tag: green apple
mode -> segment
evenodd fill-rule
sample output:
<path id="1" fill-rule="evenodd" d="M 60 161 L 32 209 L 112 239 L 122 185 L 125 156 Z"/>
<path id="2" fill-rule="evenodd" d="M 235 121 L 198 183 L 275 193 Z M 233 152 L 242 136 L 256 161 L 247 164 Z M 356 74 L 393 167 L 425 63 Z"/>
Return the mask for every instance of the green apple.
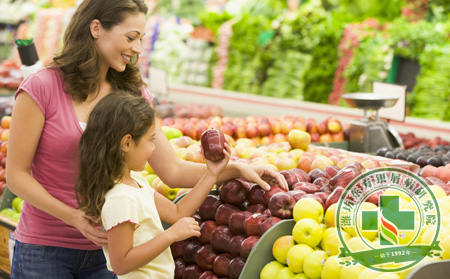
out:
<path id="1" fill-rule="evenodd" d="M 286 266 L 282 264 L 277 261 L 271 261 L 265 265 L 261 271 L 260 275 L 260 279 L 271 279 L 275 278 L 279 271 L 285 267 Z"/>
<path id="2" fill-rule="evenodd" d="M 326 260 L 321 273 L 321 278 L 324 279 L 338 279 L 340 278 L 340 274 L 342 267 L 339 263 L 339 259 L 335 256 L 331 256 Z"/>
<path id="3" fill-rule="evenodd" d="M 306 218 L 307 219 L 302 219 L 295 223 L 292 234 L 296 243 L 301 244 L 306 244 L 312 247 L 316 247 L 320 242 L 322 238 L 323 232 L 319 225 L 316 221 L 312 219 Z"/>
<path id="4" fill-rule="evenodd" d="M 323 208 L 323 207 L 317 200 L 310 198 L 303 198 L 298 201 L 294 207 L 293 212 L 293 217 L 296 222 L 297 222 L 302 219 L 308 218 L 314 220 L 318 223 L 320 224 L 322 222 L 324 213 Z"/>
<path id="5" fill-rule="evenodd" d="M 295 273 L 299 273 L 303 272 L 303 263 L 305 258 L 315 250 L 308 245 L 304 244 L 297 244 L 288 251 L 287 256 L 287 264 L 290 269 Z"/>
<path id="6" fill-rule="evenodd" d="M 21 210 L 23 203 L 23 199 L 19 197 L 15 197 L 12 201 L 12 208 L 15 210 L 20 213 L 21 211 Z"/>
<path id="7" fill-rule="evenodd" d="M 10 208 L 6 208 L 2 210 L 1 210 L 0 214 L 1 213 L 5 215 L 8 216 L 9 212 L 14 211 Z"/>
<path id="8" fill-rule="evenodd" d="M 360 273 L 364 270 L 364 267 L 358 264 L 359 265 L 354 266 L 342 267 L 340 277 L 340 279 L 353 279 L 358 278 Z"/>
<path id="9" fill-rule="evenodd" d="M 324 265 L 328 257 L 328 255 L 325 251 L 319 250 L 313 252 L 304 259 L 303 266 L 304 271 L 305 275 L 309 278 L 320 278 L 322 271 Z"/>
<path id="10" fill-rule="evenodd" d="M 293 279 L 295 275 L 295 273 L 291 271 L 288 267 L 283 267 L 277 274 L 275 278 L 276 279 Z"/>
<path id="11" fill-rule="evenodd" d="M 293 236 L 291 235 L 286 235 L 278 238 L 274 243 L 272 248 L 272 252 L 275 259 L 279 262 L 283 264 L 287 264 L 286 260 L 288 251 L 293 247 L 295 246 L 295 242 Z"/>
<path id="12" fill-rule="evenodd" d="M 183 136 L 183 133 L 179 130 L 178 129 L 167 126 L 161 126 L 161 128 L 165 135 L 169 140 Z"/>

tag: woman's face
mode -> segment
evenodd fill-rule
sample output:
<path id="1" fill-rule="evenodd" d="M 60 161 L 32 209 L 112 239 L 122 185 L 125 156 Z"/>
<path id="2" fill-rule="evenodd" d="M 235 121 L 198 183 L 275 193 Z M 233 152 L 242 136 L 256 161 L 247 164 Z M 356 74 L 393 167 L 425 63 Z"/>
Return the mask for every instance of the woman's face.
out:
<path id="1" fill-rule="evenodd" d="M 95 41 L 96 44 L 100 52 L 102 59 L 102 68 L 107 69 L 112 68 L 119 72 L 123 72 L 133 56 L 141 54 L 141 39 L 144 34 L 146 22 L 146 18 L 144 13 L 139 13 L 135 14 L 130 14 L 125 18 L 123 22 L 115 26 L 110 30 L 108 31 L 100 27 L 100 35 Z"/>

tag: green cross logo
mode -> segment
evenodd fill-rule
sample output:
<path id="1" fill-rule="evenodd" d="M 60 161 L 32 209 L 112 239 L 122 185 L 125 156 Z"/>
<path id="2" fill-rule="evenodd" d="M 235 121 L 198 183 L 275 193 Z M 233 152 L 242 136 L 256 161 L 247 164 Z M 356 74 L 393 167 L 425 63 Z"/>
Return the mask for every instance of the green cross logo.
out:
<path id="1" fill-rule="evenodd" d="M 399 197 L 390 195 L 386 196 L 380 195 L 379 211 L 362 211 L 362 225 L 361 227 L 362 231 L 379 231 L 380 245 L 399 245 L 399 230 L 414 230 L 415 226 L 415 212 L 412 210 L 399 210 Z"/>

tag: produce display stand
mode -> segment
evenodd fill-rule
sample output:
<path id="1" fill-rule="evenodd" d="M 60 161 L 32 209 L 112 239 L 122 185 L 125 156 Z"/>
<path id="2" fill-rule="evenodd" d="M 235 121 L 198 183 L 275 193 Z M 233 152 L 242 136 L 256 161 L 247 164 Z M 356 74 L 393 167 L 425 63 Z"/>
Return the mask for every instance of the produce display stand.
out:
<path id="1" fill-rule="evenodd" d="M 0 278 L 9 278 L 10 273 L 11 269 L 10 261 L 11 255 L 10 239 L 17 225 L 17 220 L 0 213 Z M 12 202 L 15 196 L 7 187 L 2 196 L 0 204 L 0 211 L 6 208 L 11 208 Z"/>
<path id="2" fill-rule="evenodd" d="M 244 117 L 250 115 L 262 115 L 266 116 L 277 115 L 286 115 L 301 116 L 305 118 L 312 118 L 318 121 L 323 120 L 330 116 L 336 117 L 343 123 L 350 123 L 352 120 L 361 118 L 362 113 L 360 109 L 335 106 L 289 99 L 283 99 L 245 93 L 221 90 L 203 87 L 170 83 L 169 90 L 168 100 L 181 103 L 190 103 L 194 102 L 203 105 L 220 104 L 223 110 L 223 115 L 234 117 Z M 412 117 L 407 116 L 404 122 L 395 121 L 391 120 L 389 123 L 397 132 L 402 133 L 414 132 L 416 136 L 430 138 L 435 137 L 450 138 L 450 127 L 447 122 L 435 120 L 429 120 Z"/>

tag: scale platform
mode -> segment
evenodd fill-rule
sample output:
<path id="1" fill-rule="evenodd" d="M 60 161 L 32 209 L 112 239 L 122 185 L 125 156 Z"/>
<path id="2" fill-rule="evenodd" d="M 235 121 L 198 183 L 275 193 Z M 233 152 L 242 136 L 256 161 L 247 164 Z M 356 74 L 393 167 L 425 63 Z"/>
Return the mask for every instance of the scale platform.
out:
<path id="1" fill-rule="evenodd" d="M 352 121 L 351 123 L 349 137 L 349 150 L 352 151 L 366 153 L 375 153 L 379 148 L 384 147 L 391 149 L 398 147 L 403 147 L 400 135 L 385 121 L 380 120 L 378 113 L 379 108 L 391 107 L 395 105 L 399 98 L 399 97 L 386 94 L 374 93 L 354 93 L 350 94 L 345 94 L 342 96 L 346 102 L 350 107 L 359 108 L 364 110 L 364 115 L 362 119 Z M 375 115 L 369 115 L 370 112 L 375 112 Z"/>

